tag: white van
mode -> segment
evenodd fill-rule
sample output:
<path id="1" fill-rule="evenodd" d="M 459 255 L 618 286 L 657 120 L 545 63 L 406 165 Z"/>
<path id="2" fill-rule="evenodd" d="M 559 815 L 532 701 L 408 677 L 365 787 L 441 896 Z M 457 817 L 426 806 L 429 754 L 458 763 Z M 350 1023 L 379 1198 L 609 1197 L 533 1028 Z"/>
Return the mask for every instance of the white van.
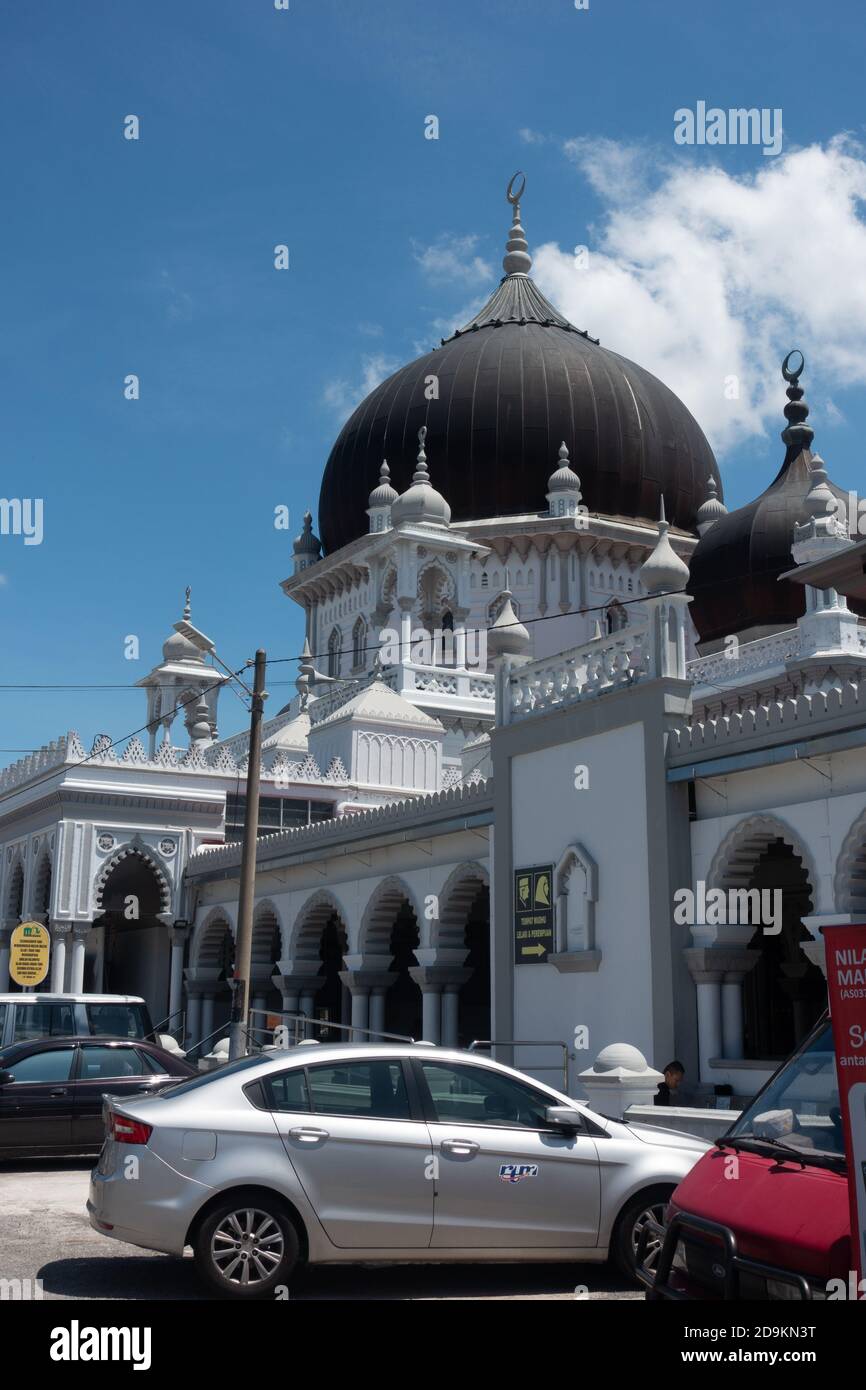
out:
<path id="1" fill-rule="evenodd" d="M 142 997 L 104 994 L 17 993 L 0 994 L 0 1048 L 19 1042 L 41 1039 L 45 1037 L 94 1036 L 127 1037 L 157 1042 L 148 1008 Z"/>

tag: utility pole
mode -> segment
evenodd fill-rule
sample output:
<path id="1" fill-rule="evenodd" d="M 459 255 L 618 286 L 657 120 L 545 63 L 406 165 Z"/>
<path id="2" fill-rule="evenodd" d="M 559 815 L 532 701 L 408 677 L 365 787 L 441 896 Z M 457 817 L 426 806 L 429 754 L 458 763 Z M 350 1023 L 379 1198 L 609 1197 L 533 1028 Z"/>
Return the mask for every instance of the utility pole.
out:
<path id="1" fill-rule="evenodd" d="M 234 972 L 235 986 L 230 1034 L 230 1060 L 236 1060 L 245 1054 L 249 1015 L 252 938 L 255 889 L 257 836 L 259 812 L 261 749 L 261 726 L 265 698 L 266 652 L 260 648 L 255 655 L 251 713 L 244 827 L 241 867 L 237 940 Z"/>

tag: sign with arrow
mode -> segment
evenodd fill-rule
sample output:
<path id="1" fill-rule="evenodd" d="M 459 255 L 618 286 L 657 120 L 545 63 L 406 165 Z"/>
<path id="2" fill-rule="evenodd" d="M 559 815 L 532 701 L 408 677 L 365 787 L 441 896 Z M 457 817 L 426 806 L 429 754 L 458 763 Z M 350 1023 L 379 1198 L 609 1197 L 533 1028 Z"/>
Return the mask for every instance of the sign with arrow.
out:
<path id="1" fill-rule="evenodd" d="M 547 865 L 515 870 L 514 881 L 514 908 L 515 964 L 544 963 L 554 948 L 554 932 L 552 895 L 553 865 Z"/>

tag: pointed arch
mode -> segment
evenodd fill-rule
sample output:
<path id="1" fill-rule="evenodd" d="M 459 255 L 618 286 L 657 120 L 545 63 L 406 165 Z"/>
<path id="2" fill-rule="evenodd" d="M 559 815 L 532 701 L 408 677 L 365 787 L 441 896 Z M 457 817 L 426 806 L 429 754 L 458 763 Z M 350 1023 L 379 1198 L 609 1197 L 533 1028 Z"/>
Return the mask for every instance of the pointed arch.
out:
<path id="1" fill-rule="evenodd" d="M 318 960 L 320 954 L 322 933 L 332 918 L 336 917 L 343 934 L 347 939 L 347 915 L 342 905 L 334 893 L 327 889 L 318 889 L 306 900 L 298 913 L 288 935 L 284 931 L 285 954 L 289 959 Z"/>
<path id="2" fill-rule="evenodd" d="M 50 914 L 51 904 L 53 861 L 49 846 L 45 845 L 39 855 L 35 872 L 32 893 L 32 910 L 35 914 L 44 915 Z"/>
<path id="3" fill-rule="evenodd" d="M 836 912 L 859 915 L 866 911 L 866 809 L 855 818 L 849 829 L 839 852 L 834 873 L 834 903 Z"/>
<path id="4" fill-rule="evenodd" d="M 362 917 L 358 948 L 359 952 L 384 955 L 390 952 L 391 933 L 401 908 L 405 903 L 410 907 L 419 926 L 422 919 L 414 893 L 399 876 L 389 876 L 377 885 L 369 898 Z"/>
<path id="5" fill-rule="evenodd" d="M 808 878 L 813 903 L 817 901 L 819 879 L 811 852 L 799 834 L 782 818 L 774 814 L 757 814 L 740 820 L 726 835 L 715 852 L 707 874 L 707 888 L 731 888 L 747 886 L 761 857 L 772 842 L 781 839 L 793 850 L 795 857 L 799 859 Z"/>
<path id="6" fill-rule="evenodd" d="M 14 856 L 8 872 L 3 915 L 5 921 L 10 921 L 20 920 L 23 914 L 23 902 L 25 878 L 23 859 L 19 849 Z"/>
<path id="7" fill-rule="evenodd" d="M 454 948 L 463 946 L 466 921 L 470 911 L 481 890 L 489 887 L 489 872 L 485 866 L 475 861 L 466 861 L 455 867 L 438 894 L 438 921 L 434 918 L 431 945 Z"/>
<path id="8" fill-rule="evenodd" d="M 112 873 L 126 858 L 135 857 L 144 863 L 151 872 L 156 880 L 160 901 L 160 911 L 167 912 L 171 911 L 172 889 L 164 871 L 149 849 L 141 841 L 133 840 L 117 849 L 103 864 L 96 877 L 94 885 L 94 910 L 96 916 L 104 911 L 103 894 Z"/>

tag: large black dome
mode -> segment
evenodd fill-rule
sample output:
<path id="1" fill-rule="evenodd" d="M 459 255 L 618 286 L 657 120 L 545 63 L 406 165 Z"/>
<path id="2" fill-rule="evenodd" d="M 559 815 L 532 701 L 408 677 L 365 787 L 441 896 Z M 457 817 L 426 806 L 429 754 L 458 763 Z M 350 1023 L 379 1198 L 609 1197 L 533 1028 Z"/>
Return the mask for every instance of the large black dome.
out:
<path id="1" fill-rule="evenodd" d="M 662 494 L 670 523 L 691 530 L 711 476 L 721 486 L 713 454 L 697 422 L 675 394 L 643 368 L 604 348 L 563 319 L 524 272 L 530 264 L 517 213 L 504 263 L 507 274 L 489 302 L 470 324 L 429 353 L 395 372 L 360 404 L 341 430 L 325 467 L 319 502 L 319 528 L 326 554 L 368 531 L 367 504 L 385 458 L 395 487 L 402 491 L 409 485 L 415 464 L 418 428 L 427 426 L 426 448 L 432 484 L 448 500 L 455 521 L 544 511 L 548 478 L 555 468 L 560 442 L 566 441 L 588 511 L 656 522 Z M 434 377 L 439 397 L 428 400 Z"/>

